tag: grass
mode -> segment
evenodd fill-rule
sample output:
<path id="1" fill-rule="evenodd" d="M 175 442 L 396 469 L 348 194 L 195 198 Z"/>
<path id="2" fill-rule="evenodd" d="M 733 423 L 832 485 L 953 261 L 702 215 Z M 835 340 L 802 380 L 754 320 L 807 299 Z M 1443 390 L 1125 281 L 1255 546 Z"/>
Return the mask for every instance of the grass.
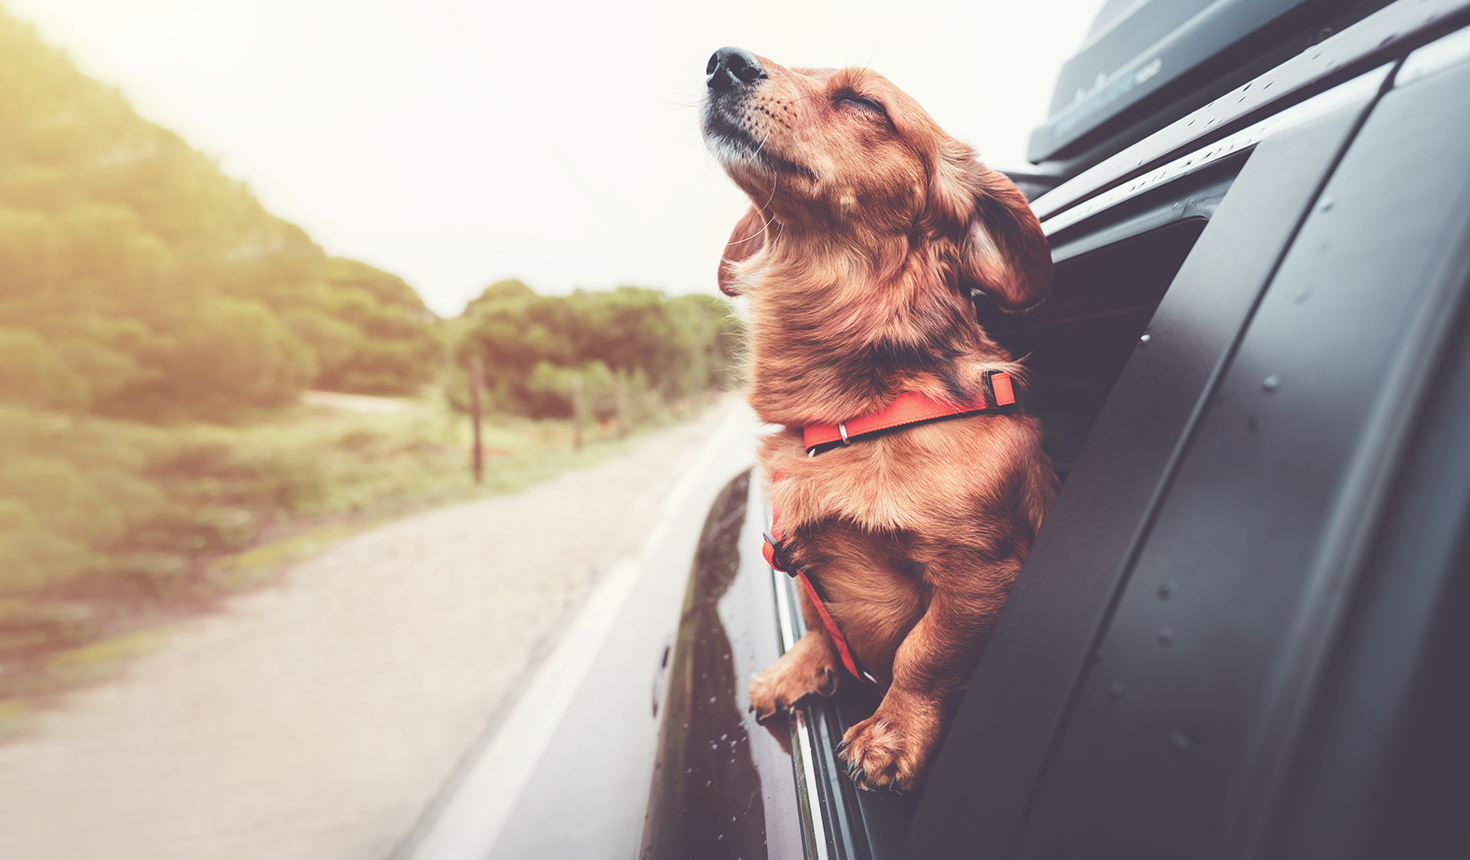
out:
<path id="1" fill-rule="evenodd" d="M 381 411 L 362 411 L 306 402 L 262 420 L 236 426 L 200 424 L 157 426 L 0 407 L 0 735 L 25 728 L 28 714 L 66 690 L 105 676 L 164 639 L 169 624 L 216 606 L 231 595 L 275 580 L 284 570 L 353 533 L 427 508 L 496 494 L 515 493 L 569 469 L 589 467 L 625 451 L 630 442 L 608 426 L 586 427 L 584 446 L 574 449 L 572 423 L 493 415 L 482 424 L 483 483 L 473 482 L 470 419 L 449 409 L 438 396 L 418 399 L 357 401 Z M 691 402 L 641 416 L 644 429 L 690 416 L 704 404 Z"/>

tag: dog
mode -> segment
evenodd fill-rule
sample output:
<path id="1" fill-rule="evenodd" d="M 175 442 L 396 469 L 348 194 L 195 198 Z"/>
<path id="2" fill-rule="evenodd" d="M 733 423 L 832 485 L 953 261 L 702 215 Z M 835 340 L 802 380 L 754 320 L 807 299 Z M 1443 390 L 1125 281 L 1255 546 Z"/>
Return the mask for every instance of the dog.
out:
<path id="1" fill-rule="evenodd" d="M 1005 311 L 1022 311 L 1043 301 L 1051 286 L 1050 247 L 1024 196 L 1008 178 L 979 164 L 971 148 L 945 134 L 913 99 L 869 69 L 791 69 L 737 48 L 723 48 L 710 58 L 700 124 L 708 148 L 753 204 L 731 234 L 717 271 L 721 291 L 749 299 L 748 400 L 760 419 L 783 429 L 761 440 L 757 454 L 775 518 L 765 552 L 775 568 L 803 578 L 798 594 L 808 631 L 788 652 L 753 680 L 748 691 L 751 709 L 762 722 L 812 695 L 831 696 L 839 683 L 874 683 L 884 696 L 873 715 L 849 728 L 838 750 L 858 788 L 909 791 L 921 784 L 1059 484 L 1041 444 L 1038 424 L 996 395 L 1023 382 L 1022 367 L 978 325 L 971 292 L 985 292 Z M 896 423 L 891 410 L 915 401 L 945 413 Z M 855 430 L 875 415 L 879 431 L 855 438 Z M 811 444 L 812 427 L 828 435 Z"/>

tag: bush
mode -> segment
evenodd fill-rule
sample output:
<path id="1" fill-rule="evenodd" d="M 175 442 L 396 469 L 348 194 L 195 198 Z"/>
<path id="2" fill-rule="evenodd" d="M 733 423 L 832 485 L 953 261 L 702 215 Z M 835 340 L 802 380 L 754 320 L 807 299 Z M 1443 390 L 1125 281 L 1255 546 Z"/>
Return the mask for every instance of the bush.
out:
<path id="1" fill-rule="evenodd" d="M 447 381 L 449 397 L 456 408 L 466 408 L 467 368 L 472 357 L 479 357 L 484 366 L 486 391 L 493 408 L 534 417 L 568 417 L 571 413 L 571 380 L 580 376 L 589 410 L 602 419 L 616 413 L 619 389 L 627 411 L 647 402 L 674 400 L 734 385 L 740 330 L 723 300 L 708 296 L 687 296 L 671 299 L 656 291 L 625 286 L 610 292 L 577 292 L 565 297 L 539 296 L 518 281 L 496 283 L 468 306 L 464 316 L 456 321 L 451 350 L 455 369 Z"/>

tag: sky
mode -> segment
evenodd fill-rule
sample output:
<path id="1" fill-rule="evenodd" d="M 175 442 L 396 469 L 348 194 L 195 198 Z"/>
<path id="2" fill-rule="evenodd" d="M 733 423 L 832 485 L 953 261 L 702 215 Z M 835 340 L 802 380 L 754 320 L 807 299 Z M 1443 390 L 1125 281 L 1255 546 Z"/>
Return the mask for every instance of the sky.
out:
<path id="1" fill-rule="evenodd" d="M 715 271 L 724 242 L 747 204 L 705 150 L 696 121 L 707 59 L 721 45 L 739 46 L 788 66 L 870 66 L 915 97 L 950 134 L 973 145 L 993 168 L 1024 167 L 1026 137 L 1047 113 L 1057 69 L 1080 45 L 1103 0 L 820 2 L 757 0 L 719 4 L 681 0 L 533 0 L 2 0 L 6 8 L 68 54 L 84 73 L 119 88 L 143 117 L 173 130 L 251 188 L 269 211 L 303 227 L 328 253 L 358 259 L 403 277 L 440 316 L 455 316 L 491 282 L 517 277 L 544 294 L 637 285 L 677 294 L 716 291 Z"/>

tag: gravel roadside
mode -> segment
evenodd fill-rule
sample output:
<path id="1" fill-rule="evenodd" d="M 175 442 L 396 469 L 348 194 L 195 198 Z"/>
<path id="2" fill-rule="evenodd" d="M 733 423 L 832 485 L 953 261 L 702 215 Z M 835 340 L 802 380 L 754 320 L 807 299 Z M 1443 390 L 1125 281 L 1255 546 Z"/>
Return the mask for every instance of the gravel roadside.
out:
<path id="1" fill-rule="evenodd" d="M 728 400 L 688 423 L 647 435 L 626 455 L 589 470 L 571 472 L 516 496 L 495 497 L 422 514 L 348 539 L 288 572 L 280 583 L 233 601 L 225 612 L 181 624 L 162 646 L 110 682 L 72 696 L 29 734 L 0 747 L 0 856 L 21 858 L 345 858 L 383 858 L 409 830 L 440 785 L 502 707 L 558 627 L 604 570 L 637 553 L 658 521 L 658 505 L 705 438 L 734 404 Z"/>

